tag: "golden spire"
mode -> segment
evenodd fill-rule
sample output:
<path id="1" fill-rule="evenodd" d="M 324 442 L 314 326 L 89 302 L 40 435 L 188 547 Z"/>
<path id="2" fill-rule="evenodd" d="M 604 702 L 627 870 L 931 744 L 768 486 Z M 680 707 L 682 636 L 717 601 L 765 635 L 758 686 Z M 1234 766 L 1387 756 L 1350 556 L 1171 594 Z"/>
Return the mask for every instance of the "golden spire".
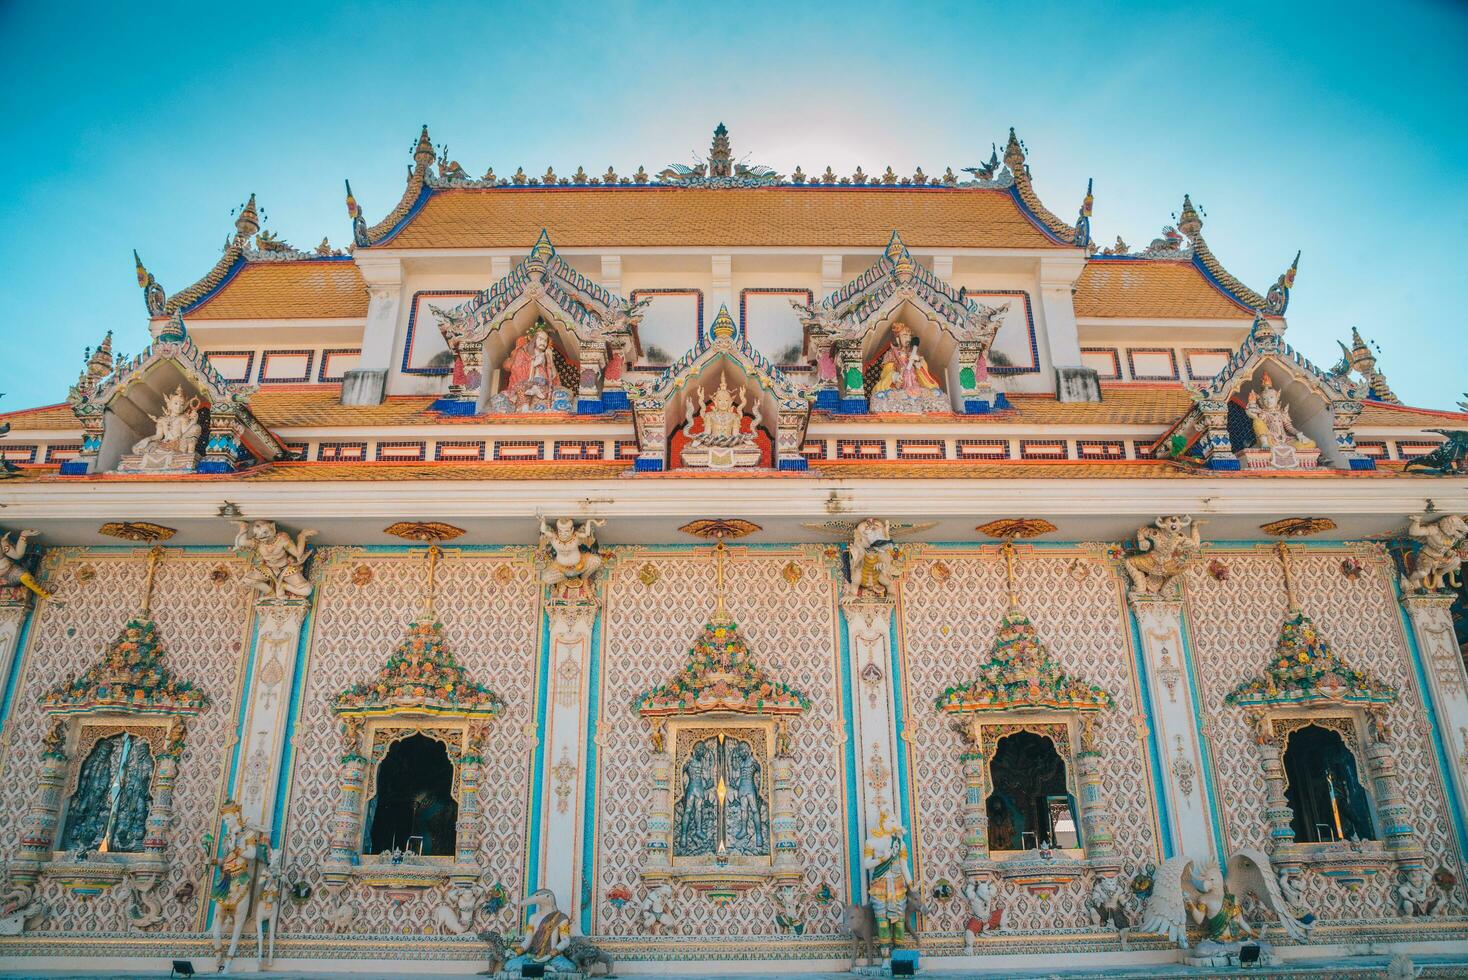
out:
<path id="1" fill-rule="evenodd" d="M 1006 539 L 1001 549 L 1005 560 L 1006 585 L 1008 600 L 1008 609 L 1018 609 L 1017 592 L 1015 582 L 1015 562 L 1016 550 L 1012 539 Z"/>
<path id="2" fill-rule="evenodd" d="M 726 305 L 721 304 L 720 308 L 711 328 L 712 338 L 716 341 L 733 339 L 737 333 L 737 328 L 733 319 L 729 313 Z"/>
<path id="3" fill-rule="evenodd" d="M 151 618 L 151 604 L 154 588 L 157 568 L 164 554 L 163 548 L 155 543 L 148 552 L 148 561 L 141 607 L 141 614 L 143 618 Z"/>
<path id="4" fill-rule="evenodd" d="M 256 195 L 252 192 L 247 202 L 241 209 L 235 223 L 236 231 L 236 241 L 242 243 L 259 232 L 260 228 L 260 222 L 258 209 L 256 201 Z"/>
<path id="5" fill-rule="evenodd" d="M 1280 559 L 1282 570 L 1287 603 L 1287 614 L 1297 613 L 1300 609 L 1296 596 L 1294 582 L 1289 557 L 1289 548 L 1283 540 L 1276 543 L 1276 549 Z"/>

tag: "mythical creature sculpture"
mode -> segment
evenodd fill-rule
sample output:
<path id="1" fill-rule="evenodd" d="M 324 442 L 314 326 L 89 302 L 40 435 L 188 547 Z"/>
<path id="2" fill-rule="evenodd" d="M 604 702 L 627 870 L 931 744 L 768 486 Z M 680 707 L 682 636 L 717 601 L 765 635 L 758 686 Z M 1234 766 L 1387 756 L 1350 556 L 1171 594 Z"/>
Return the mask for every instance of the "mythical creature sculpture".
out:
<path id="1" fill-rule="evenodd" d="M 878 380 L 872 386 L 870 400 L 873 411 L 914 414 L 949 411 L 951 407 L 919 348 L 919 341 L 905 324 L 899 323 L 893 329 L 889 346 L 882 355 Z"/>
<path id="2" fill-rule="evenodd" d="M 894 945 L 903 941 L 912 881 L 907 866 L 908 852 L 905 842 L 905 829 L 894 821 L 886 811 L 880 811 L 876 824 L 864 844 L 862 866 L 869 878 L 869 894 L 876 925 L 876 939 L 880 945 Z"/>
<path id="3" fill-rule="evenodd" d="M 569 917 L 558 909 L 554 893 L 549 889 L 542 888 L 531 894 L 525 903 L 529 912 L 526 925 L 527 932 L 515 946 L 516 955 L 505 964 L 507 970 L 516 971 L 526 963 L 544 963 L 551 970 L 571 971 L 577 969 L 566 954 L 571 942 Z"/>
<path id="4" fill-rule="evenodd" d="M 1133 923 L 1132 911 L 1127 907 L 1127 893 L 1118 877 L 1098 876 L 1094 879 L 1086 904 L 1087 911 L 1093 926 L 1117 930 L 1123 948 L 1125 948 Z"/>
<path id="5" fill-rule="evenodd" d="M 267 832 L 247 826 L 238 803 L 227 801 L 220 812 L 223 853 L 215 857 L 212 838 L 205 837 L 205 857 L 218 871 L 211 893 L 217 909 L 212 928 L 213 950 L 221 971 L 225 970 L 235 955 L 244 926 L 251 914 L 253 881 L 261 865 L 269 865 L 270 851 Z M 230 929 L 230 940 L 226 954 L 223 936 L 225 929 Z M 266 857 L 263 863 L 260 856 L 262 848 Z"/>
<path id="6" fill-rule="evenodd" d="M 850 548 L 847 590 L 848 595 L 856 597 L 891 598 L 895 588 L 893 575 L 897 552 L 889 522 L 876 518 L 866 518 L 855 527 Z"/>
<path id="7" fill-rule="evenodd" d="M 1456 587 L 1455 577 L 1468 553 L 1468 520 L 1459 515 L 1445 515 L 1430 523 L 1414 515 L 1409 517 L 1407 532 L 1410 537 L 1421 542 L 1421 546 L 1412 556 L 1408 573 L 1402 579 L 1403 590 L 1410 592 L 1437 591 L 1449 586 Z"/>
<path id="8" fill-rule="evenodd" d="M 491 411 L 503 413 L 521 413 L 571 410 L 571 392 L 560 385 L 548 327 L 539 321 L 529 332 L 519 338 L 503 365 L 505 380 L 502 390 L 490 400 Z"/>
<path id="9" fill-rule="evenodd" d="M 200 397 L 185 398 L 180 384 L 174 392 L 165 396 L 162 416 L 155 416 L 148 412 L 148 416 L 155 424 L 155 432 L 134 444 L 132 452 L 140 455 L 155 451 L 177 454 L 191 454 L 195 452 L 202 430 L 198 418 L 198 412 L 202 404 Z"/>
<path id="10" fill-rule="evenodd" d="M 975 879 L 967 881 L 962 890 L 962 895 L 969 908 L 969 914 L 964 923 L 964 937 L 965 951 L 972 956 L 977 937 L 989 933 L 1003 932 L 1007 928 L 1008 908 L 998 901 L 998 887 L 993 881 Z"/>
<path id="11" fill-rule="evenodd" d="M 16 936 L 35 928 L 49 913 L 49 907 L 40 900 L 36 893 L 34 884 L 12 884 L 0 897 L 0 936 Z"/>
<path id="12" fill-rule="evenodd" d="M 578 526 L 572 518 L 559 518 L 553 530 L 542 518 L 540 525 L 541 542 L 552 560 L 542 573 L 542 582 L 550 587 L 555 598 L 567 598 L 573 593 L 579 593 L 584 597 L 589 595 L 594 576 L 603 564 L 603 560 L 596 550 L 595 528 L 605 526 L 605 520 L 589 519 Z"/>
<path id="13" fill-rule="evenodd" d="M 639 909 L 644 931 L 650 935 L 659 935 L 675 926 L 676 920 L 672 913 L 673 889 L 669 882 L 660 882 L 652 887 L 639 903 Z"/>
<path id="14" fill-rule="evenodd" d="M 612 956 L 585 937 L 577 936 L 570 939 L 565 952 L 565 958 L 569 960 L 580 973 L 587 976 L 592 975 L 591 967 L 599 965 L 604 968 L 601 975 L 611 975 L 614 965 Z"/>
<path id="15" fill-rule="evenodd" d="M 1446 441 L 1434 450 L 1408 460 L 1403 470 L 1421 467 L 1437 475 L 1447 476 L 1468 474 L 1468 431 L 1437 429 L 1423 430 L 1443 435 Z"/>
<path id="16" fill-rule="evenodd" d="M 313 553 L 306 545 L 307 540 L 318 532 L 304 528 L 294 539 L 269 520 L 258 519 L 251 522 L 235 521 L 237 535 L 233 546 L 237 553 L 251 561 L 251 566 L 241 577 L 242 584 L 269 599 L 308 598 L 314 587 L 306 578 L 304 568 Z"/>
<path id="17" fill-rule="evenodd" d="M 1139 528 L 1137 532 L 1137 550 L 1124 558 L 1124 568 L 1131 582 L 1131 595 L 1154 596 L 1176 594 L 1176 582 L 1196 557 L 1201 547 L 1200 527 L 1189 515 L 1159 516 L 1153 526 Z"/>
<path id="18" fill-rule="evenodd" d="M 260 888 L 255 899 L 256 960 L 259 965 L 263 966 L 274 961 L 274 956 L 279 914 L 283 897 L 284 878 L 279 865 L 281 854 L 275 850 L 261 878 Z M 268 934 L 268 956 L 265 955 L 267 930 Z"/>
<path id="19" fill-rule="evenodd" d="M 130 928 L 144 930 L 152 928 L 162 922 L 162 898 L 157 887 L 159 883 L 158 875 L 129 872 L 122 883 L 125 914 Z"/>
<path id="20" fill-rule="evenodd" d="M 1242 849 L 1232 854 L 1225 868 L 1214 862 L 1201 867 L 1184 855 L 1166 860 L 1155 876 L 1153 893 L 1147 900 L 1135 931 L 1163 935 L 1185 949 L 1189 947 L 1188 923 L 1201 927 L 1205 942 L 1198 952 L 1219 957 L 1212 965 L 1225 965 L 1228 955 L 1237 956 L 1237 946 L 1245 940 L 1258 938 L 1260 931 L 1245 919 L 1241 903 L 1244 896 L 1252 896 L 1275 916 L 1293 942 L 1305 942 L 1315 916 L 1300 913 L 1286 901 L 1268 857 L 1256 849 Z"/>
<path id="21" fill-rule="evenodd" d="M 805 918 L 799 907 L 795 888 L 787 885 L 775 889 L 773 898 L 775 910 L 775 926 L 781 933 L 793 935 L 803 935 L 805 930 Z"/>
<path id="22" fill-rule="evenodd" d="M 478 901 L 472 888 L 458 888 L 440 904 L 433 909 L 432 920 L 439 933 L 447 935 L 463 935 L 468 933 L 472 927 Z"/>
<path id="23" fill-rule="evenodd" d="M 1398 909 L 1402 917 L 1425 917 L 1441 911 L 1447 911 L 1442 891 L 1435 892 L 1432 876 L 1424 869 L 1418 868 L 1404 873 L 1395 890 Z"/>
<path id="24" fill-rule="evenodd" d="M 1250 394 L 1244 411 L 1251 420 L 1254 436 L 1254 447 L 1272 452 L 1274 466 L 1281 469 L 1294 468 L 1299 465 L 1297 450 L 1315 450 L 1317 445 L 1297 429 L 1293 422 L 1289 409 L 1283 404 L 1281 395 L 1267 372 L 1262 379 L 1260 388 Z"/>
<path id="25" fill-rule="evenodd" d="M 0 534 L 0 586 L 8 587 L 23 586 L 42 599 L 49 598 L 52 594 L 39 584 L 23 563 L 30 539 L 38 536 L 38 531 L 26 529 L 13 536 L 8 533 Z"/>

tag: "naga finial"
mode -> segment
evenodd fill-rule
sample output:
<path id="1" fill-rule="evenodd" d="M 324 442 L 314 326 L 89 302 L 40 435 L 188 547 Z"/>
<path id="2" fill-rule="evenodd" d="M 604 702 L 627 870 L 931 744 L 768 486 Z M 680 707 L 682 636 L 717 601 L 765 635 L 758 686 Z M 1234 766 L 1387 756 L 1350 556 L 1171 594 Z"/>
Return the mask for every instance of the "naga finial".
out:
<path id="1" fill-rule="evenodd" d="M 1086 247 L 1091 244 L 1090 223 L 1094 205 L 1093 178 L 1088 178 L 1087 191 L 1079 210 L 1073 243 L 1078 247 Z"/>

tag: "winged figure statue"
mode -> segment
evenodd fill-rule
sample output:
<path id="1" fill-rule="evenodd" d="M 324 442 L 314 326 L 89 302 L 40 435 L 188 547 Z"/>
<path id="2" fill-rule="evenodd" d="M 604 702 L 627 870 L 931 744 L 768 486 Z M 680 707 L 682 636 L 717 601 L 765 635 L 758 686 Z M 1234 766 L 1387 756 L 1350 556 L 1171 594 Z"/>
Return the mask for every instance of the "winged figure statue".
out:
<path id="1" fill-rule="evenodd" d="M 1185 856 L 1165 860 L 1155 876 L 1155 887 L 1144 907 L 1138 932 L 1164 935 L 1184 949 L 1189 947 L 1188 924 L 1200 926 L 1206 939 L 1219 944 L 1234 943 L 1259 936 L 1260 930 L 1245 919 L 1241 900 L 1250 895 L 1276 916 L 1293 942 L 1305 942 L 1315 917 L 1288 900 L 1271 866 L 1269 857 L 1257 849 L 1242 849 L 1234 853 L 1223 867 L 1215 861 L 1201 866 Z"/>

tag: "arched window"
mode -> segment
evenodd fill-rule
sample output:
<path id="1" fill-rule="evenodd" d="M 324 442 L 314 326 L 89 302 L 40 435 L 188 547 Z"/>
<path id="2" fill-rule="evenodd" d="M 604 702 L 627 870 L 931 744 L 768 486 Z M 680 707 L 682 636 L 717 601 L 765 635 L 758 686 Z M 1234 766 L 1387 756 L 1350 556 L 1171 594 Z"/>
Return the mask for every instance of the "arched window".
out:
<path id="1" fill-rule="evenodd" d="M 458 805 L 453 796 L 454 768 L 443 742 L 415 733 L 392 744 L 379 765 L 376 776 L 376 794 L 368 805 L 366 851 L 375 854 L 396 849 L 428 856 L 451 856 L 455 854 Z"/>
<path id="2" fill-rule="evenodd" d="M 1022 850 L 1034 848 L 1047 841 L 1057 848 L 1076 848 L 1081 846 L 1075 806 L 1067 786 L 1065 763 L 1049 738 L 1030 732 L 1019 732 L 1002 737 L 998 742 L 990 766 L 992 791 L 986 803 L 990 847 L 994 850 Z"/>
<path id="3" fill-rule="evenodd" d="M 1356 760 L 1339 733 L 1312 723 L 1290 734 L 1283 760 L 1287 782 L 1286 798 L 1293 812 L 1292 825 L 1297 841 L 1314 843 L 1348 839 L 1376 839 L 1367 793 L 1359 781 Z"/>
<path id="4" fill-rule="evenodd" d="M 131 733 L 121 733 L 98 740 L 79 768 L 77 786 L 70 799 L 59 849 L 67 851 L 83 848 L 122 853 L 142 851 L 151 799 L 153 760 L 148 742 Z"/>

